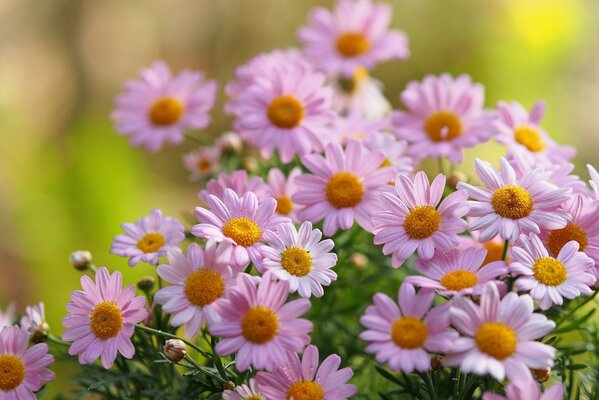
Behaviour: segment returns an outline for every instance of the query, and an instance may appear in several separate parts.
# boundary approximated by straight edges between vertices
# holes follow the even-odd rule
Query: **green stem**
[[[202,355],[207,358],[211,358],[211,355],[207,353],[203,350],[193,343],[187,340],[175,335],[138,324],[137,323],[136,328],[150,333],[154,335],[160,336],[173,339],[179,339]]]
[[[212,359],[215,366],[222,378],[226,381],[228,380],[226,373],[219,355],[216,353],[215,349],[216,343],[216,339],[213,337],[211,337],[211,341],[212,355],[213,355]]]
[[[47,342],[50,343],[55,344],[59,346],[66,347],[70,347],[71,345],[71,344],[67,342],[57,338],[50,334],[49,334],[47,338]]]
[[[208,375],[216,379],[222,383],[227,383],[227,380],[222,379],[221,377],[213,373],[198,363],[191,357],[189,355],[185,355],[185,360],[191,364],[195,368],[207,375]]]
[[[433,382],[431,378],[431,376],[430,371],[425,373],[421,374],[422,379],[425,381],[427,388],[429,392],[429,398],[432,400],[437,400],[437,396]]]
[[[506,260],[507,252],[508,252],[509,242],[508,240],[505,240],[504,246],[503,248],[501,260],[504,261]]]
[[[565,315],[556,322],[556,328],[560,326],[562,323],[566,321],[581,308],[585,305],[592,301],[596,297],[599,292],[595,291],[592,295],[588,297],[579,305],[578,305]]]
[[[445,170],[444,166],[443,159],[442,157],[437,158],[438,162],[439,173],[444,174],[445,174]]]

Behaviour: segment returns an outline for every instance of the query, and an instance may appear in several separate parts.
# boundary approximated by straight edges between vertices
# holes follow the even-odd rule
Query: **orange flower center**
[[[26,372],[24,364],[20,358],[16,356],[8,354],[0,354],[0,391],[7,392],[14,390],[23,382]]]
[[[336,208],[355,207],[363,200],[364,188],[357,176],[349,172],[338,172],[331,177],[328,182],[325,189],[325,194],[328,201]]]
[[[161,126],[167,126],[176,123],[182,116],[184,108],[181,102],[175,98],[165,97],[154,102],[149,111],[149,119],[154,125]]]
[[[271,123],[279,128],[288,129],[294,128],[300,124],[304,116],[304,108],[301,102],[293,96],[283,95],[273,99],[269,105],[267,111],[267,115]]]
[[[588,237],[584,229],[578,225],[573,223],[571,223],[560,229],[551,231],[548,237],[547,244],[553,256],[558,256],[564,245],[570,241],[575,241],[579,243],[579,251],[583,252],[588,244]]]
[[[364,53],[368,51],[370,47],[370,42],[367,36],[361,33],[353,32],[346,32],[337,37],[336,43],[336,47],[339,53],[344,57],[348,58],[356,56]]]
[[[160,233],[155,232],[151,232],[146,234],[139,240],[136,247],[145,253],[152,253],[156,252],[165,245],[165,241],[164,236]]]
[[[393,342],[402,348],[409,349],[416,349],[422,347],[428,337],[428,330],[425,324],[420,320],[414,317],[404,316],[395,321],[392,326],[391,335]]]
[[[279,331],[279,323],[277,315],[273,311],[266,307],[262,306],[257,306],[250,309],[245,315],[242,320],[242,334],[247,341],[257,344],[263,344],[272,340]]]
[[[191,304],[200,307],[210,304],[222,296],[224,289],[224,282],[221,276],[211,270],[206,268],[202,268],[195,271],[188,276],[185,282],[185,294]]]
[[[514,134],[515,136],[515,140],[520,144],[526,147],[529,151],[534,152],[540,152],[545,149],[545,144],[540,134],[534,129],[527,126],[523,126],[516,129]]]
[[[475,286],[478,282],[478,278],[476,274],[470,271],[464,270],[455,270],[447,273],[441,278],[440,282],[442,286],[449,290],[455,291],[459,291],[467,288],[471,288]]]
[[[515,185],[504,185],[494,192],[491,200],[491,204],[495,212],[502,217],[512,219],[519,219],[527,217],[533,210],[533,201],[531,195],[524,189]]]
[[[90,325],[91,329],[95,335],[97,337],[104,340],[117,336],[123,325],[123,316],[121,311],[115,301],[103,301],[95,306],[90,316]]]
[[[404,229],[407,235],[412,239],[422,240],[431,237],[434,233],[438,231],[441,225],[441,215],[433,206],[417,206],[411,210],[406,217],[404,223]]]
[[[462,123],[458,116],[454,113],[449,111],[440,111],[432,114],[428,117],[424,124],[424,129],[432,141],[436,142],[452,140],[462,135],[463,131]]]
[[[499,360],[502,360],[510,356],[515,352],[517,345],[517,337],[513,329],[503,323],[495,322],[489,322],[482,325],[477,332],[474,339],[480,351],[485,353]]]
[[[286,393],[286,400],[324,400],[324,390],[320,384],[313,381],[300,380],[292,384],[289,388]]]

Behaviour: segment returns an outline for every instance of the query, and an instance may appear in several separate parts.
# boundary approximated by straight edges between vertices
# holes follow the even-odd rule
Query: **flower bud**
[[[456,172],[455,172],[448,178],[447,183],[448,186],[453,189],[456,190],[459,182],[464,182],[467,180],[467,176],[463,173],[459,171],[458,171]]]
[[[242,142],[240,137],[237,133],[230,131],[231,132],[226,132],[221,135],[216,141],[216,145],[220,150],[221,152],[226,153],[237,153],[241,151],[242,146]]]
[[[230,381],[229,381],[225,383],[223,389],[226,390],[233,390],[235,387],[236,386],[234,382]]]
[[[70,262],[76,269],[80,271],[84,271],[88,269],[91,264],[92,260],[92,256],[90,252],[85,250],[79,250],[71,253],[70,258]]]
[[[137,283],[137,287],[141,290],[145,292],[151,291],[154,288],[155,284],[155,278],[150,276],[145,276],[147,277],[144,277]]]
[[[368,263],[368,259],[364,254],[360,253],[353,253],[350,257],[350,261],[359,268],[361,268],[365,267]]]
[[[165,343],[163,348],[163,352],[167,359],[174,362],[179,362],[185,357],[187,353],[187,349],[186,345],[182,340],[178,339],[168,339]]]
[[[551,376],[551,369],[549,368],[545,368],[541,369],[531,369],[531,372],[533,376],[537,382],[542,383],[546,382]]]
[[[49,324],[45,321],[44,320],[41,324],[36,327],[35,328],[31,334],[31,341],[36,344],[39,343],[45,342],[49,334],[50,330]]]
[[[445,368],[444,360],[444,356],[438,355],[436,355],[431,358],[431,362],[430,362],[432,370],[441,370],[444,368]]]

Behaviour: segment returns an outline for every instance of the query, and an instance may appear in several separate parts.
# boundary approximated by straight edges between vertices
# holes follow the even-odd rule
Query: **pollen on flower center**
[[[549,286],[559,286],[567,279],[567,270],[563,263],[556,259],[551,257],[545,257],[535,261],[533,265],[533,271],[535,279],[542,284]]]
[[[501,261],[503,253],[504,244],[496,241],[490,241],[483,244],[483,246],[487,251],[485,258],[481,267],[482,267],[492,262]],[[506,256],[506,263],[508,260]]]
[[[271,123],[280,128],[289,129],[293,128],[299,125],[304,116],[304,108],[301,102],[293,96],[286,95],[282,95],[273,99],[269,105],[267,111],[267,115]]]
[[[584,229],[578,225],[573,223],[571,223],[562,229],[554,230],[550,232],[547,240],[547,244],[553,256],[557,256],[564,245],[571,241],[575,241],[579,243],[579,251],[583,252],[588,244],[588,237]]]
[[[425,324],[420,320],[414,317],[404,316],[395,321],[392,326],[391,335],[393,342],[402,348],[411,349],[421,348],[428,337],[428,330]]]
[[[520,219],[529,216],[533,209],[533,201],[531,195],[524,189],[515,185],[504,185],[495,191],[491,199],[491,204],[495,212],[502,217],[512,219]]]
[[[0,354],[0,391],[8,392],[17,388],[24,380],[26,372],[25,367],[21,359],[16,356],[8,354]]]
[[[422,240],[431,237],[434,233],[438,231],[441,225],[441,215],[433,206],[417,206],[411,210],[405,218],[404,225],[404,229],[407,235],[412,239]]]
[[[293,209],[293,205],[292,201],[290,197],[286,195],[281,196],[276,198],[277,204],[276,211],[278,214],[285,215],[289,215]]]
[[[136,247],[145,253],[153,253],[157,251],[164,246],[165,242],[164,236],[160,233],[154,232],[145,234],[138,242]]]
[[[452,140],[462,135],[463,131],[462,123],[459,117],[451,111],[439,111],[430,115],[424,123],[424,129],[432,141],[436,142]]]
[[[447,273],[441,278],[440,282],[442,286],[449,290],[458,291],[468,288],[474,287],[478,282],[478,278],[476,274],[470,271],[464,270],[455,270]]]
[[[181,102],[177,99],[169,97],[165,97],[154,102],[149,111],[149,119],[154,125],[163,126],[171,125],[177,122],[183,114],[184,108]]]
[[[325,189],[325,194],[328,201],[336,208],[354,207],[358,205],[362,200],[364,192],[364,188],[362,183],[357,176],[349,172],[338,172],[331,177],[328,182]]]
[[[253,394],[243,399],[246,400],[265,400],[261,395]]]
[[[338,36],[336,42],[336,47],[338,51],[342,56],[347,58],[356,56],[364,53],[368,51],[370,47],[370,42],[367,36],[361,33],[353,32],[347,32]]]
[[[545,149],[545,144],[540,134],[534,129],[527,126],[523,126],[516,129],[514,134],[515,136],[515,140],[520,144],[526,147],[529,151],[534,152],[539,152]]]
[[[279,331],[279,323],[277,315],[270,309],[264,306],[256,306],[247,311],[241,322],[242,329],[242,333],[245,339],[256,344],[263,344],[272,340]]]
[[[230,219],[223,227],[223,234],[232,239],[238,244],[245,247],[248,247],[253,245],[259,241],[262,233],[259,226],[255,222],[248,218],[244,217]]]
[[[517,345],[517,337],[513,329],[503,323],[495,322],[489,322],[483,324],[478,330],[475,336],[475,341],[479,350],[499,360],[502,360],[510,356],[515,352]]]
[[[312,259],[307,251],[301,248],[297,247],[290,247],[283,252],[281,258],[281,264],[284,269],[291,274],[300,277],[307,275],[310,271],[312,266]]]
[[[197,163],[197,167],[198,171],[202,172],[206,172],[210,170],[212,166],[212,164],[209,160],[201,158]]]
[[[185,282],[185,294],[190,303],[196,306],[201,307],[208,305],[220,298],[224,291],[224,282],[220,275],[209,269],[203,268],[195,271],[188,276]]]
[[[385,158],[379,167],[380,168],[388,167],[392,166],[392,165],[391,161],[387,158]]]
[[[120,331],[123,325],[123,316],[121,311],[115,301],[103,301],[95,306],[90,316],[90,326],[95,336],[101,339],[108,339],[116,336]]]
[[[324,390],[320,384],[313,381],[300,380],[292,384],[289,388],[286,393],[286,400],[324,400]]]

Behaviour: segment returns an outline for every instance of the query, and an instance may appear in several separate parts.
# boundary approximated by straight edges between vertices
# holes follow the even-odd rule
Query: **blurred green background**
[[[299,45],[295,37],[296,29],[306,22],[309,9],[318,4],[330,7],[333,1],[281,0],[64,0],[0,0],[0,178],[0,308],[15,299],[19,307],[44,299],[52,329],[58,336],[70,291],[79,288],[79,274],[69,265],[68,256],[73,249],[90,249],[97,264],[123,271],[128,284],[154,271],[146,265],[128,268],[125,260],[108,253],[113,235],[120,233],[120,223],[145,216],[152,208],[159,207],[168,215],[180,216],[197,205],[198,184],[189,184],[180,156],[194,146],[192,142],[154,154],[129,147],[127,139],[116,134],[108,118],[114,96],[121,90],[121,82],[159,57],[167,61],[174,69],[199,68],[222,84],[231,78],[235,67],[259,52]],[[384,82],[386,94],[397,107],[397,95],[409,80],[422,78],[426,73],[468,73],[487,86],[487,105],[491,107],[500,99],[519,100],[528,107],[538,98],[545,98],[549,104],[544,126],[558,141],[579,147],[578,170],[587,180],[583,165],[594,162],[599,143],[599,2],[590,0],[393,0],[394,16],[393,27],[404,30],[409,35],[412,57],[403,63],[392,62],[379,66],[373,74]],[[215,122],[204,135],[216,135],[229,128],[230,120],[219,111],[214,113]],[[492,144],[468,153],[467,165],[475,154],[496,161],[502,149]],[[224,103],[221,90],[219,104]]]

